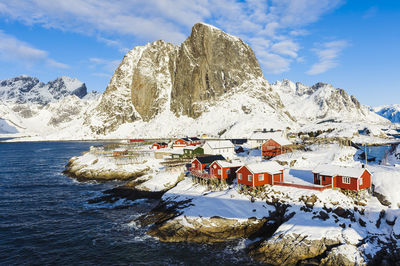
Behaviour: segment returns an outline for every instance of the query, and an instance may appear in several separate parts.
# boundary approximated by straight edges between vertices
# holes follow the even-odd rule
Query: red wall
[[[241,168],[240,168],[238,172],[236,174],[238,183],[250,186],[254,185],[253,184],[253,182],[249,182],[248,179],[248,175],[252,175],[252,174],[245,166]],[[239,172],[240,173],[242,174],[242,179],[241,181],[238,177]]]
[[[197,170],[202,171],[203,169],[201,163],[196,159],[195,158],[192,162],[192,166],[194,164],[195,166],[193,167]]]
[[[254,181],[254,186],[259,186],[268,184],[272,184],[272,175],[271,175],[267,173],[258,173],[254,175],[244,166],[236,173],[237,179],[239,184],[245,184],[243,185],[253,186],[253,181],[249,182],[248,179],[248,175],[252,175],[252,177]],[[264,174],[264,180],[260,181],[258,179],[260,174]],[[277,183],[280,179],[281,180],[280,174],[277,174],[276,177]],[[240,172],[242,175],[242,180],[239,180],[238,175]],[[283,173],[282,176],[283,178]]]
[[[277,156],[281,154],[285,153],[289,150],[288,149],[283,147],[281,150],[281,145],[274,141],[274,140],[271,139],[262,144],[262,156],[270,157]],[[267,148],[268,146],[272,146],[275,148],[271,150],[269,150]]]
[[[187,145],[185,146],[189,145],[187,142],[181,139],[179,139],[175,141],[174,144],[177,145]]]
[[[361,185],[360,184],[359,189],[363,189],[370,188],[371,186],[371,174],[366,170],[365,170],[361,177],[363,180],[363,185]]]
[[[342,176],[337,176],[335,177],[336,181],[336,187],[344,189],[357,190],[357,178],[350,178],[350,184],[346,184],[342,182]]]
[[[217,178],[221,179],[234,178],[236,177],[236,173],[234,172],[240,167],[227,167],[223,168],[218,164],[215,162],[213,162],[210,166],[210,174],[215,176]],[[221,173],[219,176],[218,172],[218,169],[221,169]],[[230,175],[227,174],[227,172],[230,168]],[[215,168],[214,169],[214,164],[217,167]]]

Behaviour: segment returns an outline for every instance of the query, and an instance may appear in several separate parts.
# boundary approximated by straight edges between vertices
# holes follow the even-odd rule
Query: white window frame
[[[264,181],[264,174],[259,174],[258,177],[259,182],[260,181]]]
[[[359,181],[359,185],[363,185],[363,178],[360,178]]]
[[[241,180],[242,180],[242,174],[240,173],[238,173],[238,179]]]
[[[195,168],[195,164],[193,162],[192,164],[192,168]]]
[[[252,182],[252,175],[248,175],[248,181],[251,182]]]
[[[351,184],[351,178],[346,176],[343,176],[342,179],[342,183],[345,184]]]
[[[222,174],[222,170],[220,169],[218,169],[218,175],[221,175]]]

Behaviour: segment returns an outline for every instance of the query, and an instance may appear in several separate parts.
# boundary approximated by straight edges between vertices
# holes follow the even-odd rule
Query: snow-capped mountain
[[[85,84],[76,79],[68,77],[61,77],[46,84],[42,83],[36,78],[23,76],[0,81],[0,134],[20,133],[20,135],[37,136],[43,139],[50,135],[55,134],[72,138],[76,132],[79,135],[85,134],[82,128],[84,114],[91,105],[98,100],[99,96],[98,92],[93,92],[87,93]]]
[[[312,86],[307,86],[299,82],[295,83],[288,80],[283,80],[272,83],[272,88],[279,94],[282,101],[288,109],[292,116],[296,118],[299,122],[308,123],[310,122],[319,123],[326,121],[349,122],[362,121],[366,121],[374,123],[385,123],[386,121],[369,110],[367,106],[362,105],[354,96],[349,96],[345,90],[334,88],[332,85],[324,83],[318,83]]]
[[[136,47],[127,54],[115,72],[98,106],[85,117],[85,124],[97,134],[134,135],[149,137],[161,137],[186,134],[191,135],[205,133],[214,135],[223,133],[227,136],[241,136],[251,134],[253,129],[263,127],[282,129],[289,125],[293,125],[294,121],[286,111],[278,95],[270,87],[263,75],[257,60],[251,48],[238,38],[230,35],[212,26],[202,23],[194,25],[190,36],[178,47],[160,40],[141,47]]]
[[[400,123],[400,105],[397,104],[393,105],[388,105],[377,107],[371,109],[379,115],[386,118],[392,122],[395,123]]]
[[[53,81],[51,81],[46,84],[33,77],[23,75],[21,76],[0,81],[0,100],[3,102],[20,103],[35,103],[43,105],[58,100],[63,97],[70,95],[75,95],[80,98],[84,97],[87,93],[86,85],[75,78],[65,77],[67,76],[60,77]]]

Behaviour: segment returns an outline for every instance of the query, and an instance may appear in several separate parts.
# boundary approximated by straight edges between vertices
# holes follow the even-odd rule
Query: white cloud
[[[51,67],[62,68],[68,68],[69,66],[65,64],[56,61],[50,58],[47,51],[42,50],[35,48],[29,44],[18,39],[11,35],[7,34],[0,30],[0,60],[10,62],[19,63],[30,67],[35,64],[39,64],[43,63]]]
[[[108,0],[89,0],[85,1],[77,0],[26,0],[24,1],[8,1],[0,4],[0,14],[10,19],[17,20],[30,25],[38,24],[47,28],[53,28],[90,35],[99,36],[98,40],[126,52],[126,48],[115,40],[115,36],[128,37],[145,42],[161,39],[178,44],[184,40],[189,32],[192,25],[201,21],[209,23],[221,28],[231,34],[239,36],[245,41],[250,43],[258,57],[262,57],[267,66],[266,71],[272,73],[277,73],[290,70],[290,64],[298,55],[300,47],[298,38],[307,33],[304,29],[308,24],[315,22],[325,14],[337,8],[344,0],[271,0],[267,1],[251,0],[244,1],[234,0],[149,0],[145,1],[139,0],[122,1]],[[270,63],[266,62],[267,58],[274,61]]]
[[[314,48],[313,50],[316,54],[318,58],[318,62],[311,66],[311,68],[305,73],[312,75],[320,74],[326,72],[326,71],[335,67],[339,64],[337,58],[344,48],[348,46],[347,42],[343,40],[333,41],[324,43],[318,48]]]
[[[274,52],[278,54],[285,55],[286,55],[293,58],[295,58],[299,55],[297,53],[300,48],[300,47],[298,44],[291,40],[286,40],[284,41],[278,42],[273,45],[272,44],[271,51]]]

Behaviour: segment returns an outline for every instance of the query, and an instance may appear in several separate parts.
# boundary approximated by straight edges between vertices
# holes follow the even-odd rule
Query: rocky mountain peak
[[[66,77],[60,77],[53,81],[51,81],[45,84],[36,78],[24,75],[0,81],[0,99],[7,102],[22,103],[30,103],[45,104],[69,95],[75,95],[82,99],[87,93],[87,89],[85,84],[74,78]]]
[[[260,98],[269,106],[283,106],[278,96],[269,90],[270,86],[263,76],[262,71],[251,48],[240,39],[204,23],[197,23],[193,27],[190,35],[179,47],[161,40],[140,47],[136,47],[126,54],[113,76],[99,104],[95,109],[95,115],[105,122],[101,125],[91,123],[92,117],[85,118],[85,123],[89,124],[93,131],[102,134],[114,130],[123,123],[141,120],[146,122],[165,112],[169,112],[178,117],[183,116],[196,118],[206,112],[208,107],[221,100],[222,96],[248,90],[260,90],[253,95]]]

